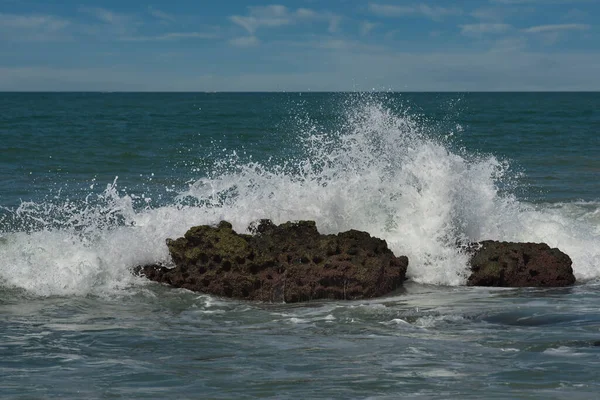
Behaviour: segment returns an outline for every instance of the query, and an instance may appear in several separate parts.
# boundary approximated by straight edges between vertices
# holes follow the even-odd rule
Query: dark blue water
[[[151,185],[153,191],[161,191],[165,185],[174,184],[179,188],[187,179],[194,179],[211,169],[223,149],[244,149],[260,160],[292,154],[299,148],[296,138],[303,133],[308,123],[315,123],[325,130],[334,131],[341,125],[356,94],[294,93],[244,93],[236,94],[214,93],[141,94],[117,93],[3,93],[0,97],[0,164],[2,176],[0,183],[0,205],[15,206],[21,200],[40,199],[52,188],[69,183],[88,183],[93,179],[105,183],[117,177],[128,186],[148,185],[151,172],[161,181]],[[452,147],[463,147],[473,154],[490,153],[501,159],[510,161],[516,171],[523,172],[524,195],[535,201],[596,200],[600,198],[600,189],[594,179],[600,170],[597,154],[600,148],[600,93],[413,93],[370,95],[371,100],[376,99],[399,113],[409,112],[435,135],[445,135],[460,128],[450,143]]]
[[[600,93],[243,93],[1,93],[0,98],[0,317],[0,397],[5,398],[401,398],[594,398],[598,390],[600,323],[598,284],[600,273],[600,138]],[[408,255],[410,262],[406,289],[388,298],[359,302],[323,302],[300,305],[243,303],[167,288],[131,275],[133,265],[169,261],[164,239],[180,236],[191,226],[229,220],[239,232],[257,218],[316,220],[321,233],[360,228],[385,239],[395,253]],[[455,241],[484,239],[545,242],[570,254],[579,285],[566,289],[485,289],[464,287],[466,257],[455,249]]]

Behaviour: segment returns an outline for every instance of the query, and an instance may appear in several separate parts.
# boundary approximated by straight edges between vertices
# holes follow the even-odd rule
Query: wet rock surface
[[[409,260],[404,256],[397,257],[389,250],[385,241],[371,236],[365,232],[352,230],[334,235],[320,235],[313,221],[288,222],[277,226],[269,220],[262,220],[249,226],[252,235],[239,234],[234,231],[230,223],[223,221],[217,226],[197,226],[188,230],[182,239],[166,240],[175,268],[153,265],[141,267],[136,271],[154,281],[209,294],[233,298],[271,302],[297,302],[321,299],[360,299],[382,296],[399,288],[404,280]]]
[[[473,254],[470,260],[471,273],[466,285],[473,286],[519,287],[559,287],[571,285],[575,283],[572,267],[572,262],[569,256],[555,248],[551,248],[545,243],[523,243],[488,241],[483,241],[473,246],[470,250]]]

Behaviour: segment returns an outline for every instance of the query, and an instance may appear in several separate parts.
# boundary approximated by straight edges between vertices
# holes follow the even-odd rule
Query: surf
[[[487,239],[542,242],[561,249],[571,256],[576,277],[582,282],[600,277],[600,204],[579,202],[536,204],[521,200],[511,191],[516,175],[507,161],[472,149],[461,149],[457,142],[462,130],[440,132],[407,108],[392,107],[383,100],[372,96],[359,96],[343,104],[342,118],[331,128],[304,117],[295,122],[301,133],[291,136],[290,150],[261,161],[253,160],[248,149],[221,149],[219,160],[207,169],[190,171],[190,182],[165,204],[151,205],[152,193],[130,193],[119,187],[117,178],[100,194],[91,193],[82,201],[69,200],[67,195],[41,202],[23,202],[15,209],[4,210],[0,222],[0,281],[2,286],[17,288],[38,296],[67,295],[109,295],[138,290],[148,283],[130,274],[134,265],[169,261],[164,239],[179,237],[191,226],[228,220],[238,232],[244,232],[251,221],[267,217],[278,224],[290,220],[315,220],[321,233],[335,233],[350,229],[362,230],[386,240],[394,253],[409,256],[408,278],[417,283],[454,286],[464,284],[467,276],[467,257],[456,244]]]

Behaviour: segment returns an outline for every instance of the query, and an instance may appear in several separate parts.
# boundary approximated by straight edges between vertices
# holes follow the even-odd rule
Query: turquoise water
[[[600,93],[430,93],[398,94],[314,93],[130,93],[4,93],[0,95],[0,316],[0,397],[5,398],[373,398],[595,398],[598,391],[600,324],[598,286],[600,274]],[[320,302],[300,305],[244,303],[171,289],[131,276],[132,266],[169,260],[163,240],[182,235],[189,226],[229,220],[240,233],[256,218],[271,218],[276,222],[313,218],[323,233],[360,229],[387,240],[394,253],[409,255],[409,279],[404,290],[386,298],[359,302]],[[455,249],[456,240],[498,239],[545,242],[570,254],[579,285],[566,289],[493,289],[464,287],[467,257]]]

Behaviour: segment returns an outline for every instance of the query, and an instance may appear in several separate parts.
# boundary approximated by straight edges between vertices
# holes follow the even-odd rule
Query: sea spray
[[[409,276],[419,282],[456,285],[463,283],[466,277],[466,255],[457,249],[457,243],[469,240],[478,235],[480,218],[495,209],[504,207],[508,200],[500,196],[495,183],[504,176],[506,165],[491,157],[469,160],[450,151],[442,141],[429,134],[409,115],[397,115],[378,102],[368,101],[349,108],[343,124],[333,131],[319,132],[310,128],[300,139],[304,147],[300,155],[282,164],[266,165],[254,162],[241,164],[236,161],[231,163],[231,170],[218,176],[198,180],[179,198],[194,197],[219,215],[228,217],[238,229],[243,229],[251,220],[268,217],[279,223],[287,220],[314,219],[323,233],[333,233],[350,229],[360,229],[385,239],[396,253],[409,255]]]
[[[240,149],[222,150],[220,159],[198,177],[170,203],[153,206],[150,194],[128,193],[118,189],[117,179],[100,194],[91,194],[83,201],[70,200],[66,195],[40,203],[24,202],[17,209],[3,212],[0,224],[0,281],[2,285],[20,288],[37,295],[76,295],[117,293],[141,286],[145,281],[130,274],[131,267],[145,263],[170,261],[164,239],[181,236],[191,225],[218,223],[222,218],[232,222],[236,231],[243,232],[249,223],[259,218],[271,218],[275,223],[304,219],[315,220],[321,233],[334,233],[350,229],[359,229],[386,240],[393,252],[409,256],[409,277],[416,282],[444,285],[463,285],[467,276],[467,257],[456,244],[487,239],[545,242],[566,252],[573,258],[577,279],[593,279],[600,275],[600,233],[598,229],[598,204],[530,204],[517,200],[509,189],[511,176],[508,163],[493,156],[456,150],[449,138],[454,132],[431,130],[426,121],[404,109],[394,110],[381,99],[360,96],[344,105],[343,117],[334,128],[319,126],[318,122],[300,118],[295,121],[302,130],[286,150],[266,161],[254,161]]]

